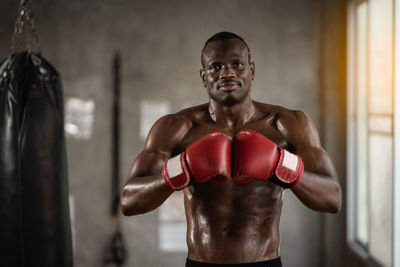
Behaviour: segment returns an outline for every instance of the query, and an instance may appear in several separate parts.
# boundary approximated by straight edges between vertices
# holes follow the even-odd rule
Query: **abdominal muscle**
[[[257,180],[244,184],[237,184],[232,181],[226,184],[217,184],[211,181],[203,184],[196,184],[185,189],[185,206],[187,222],[187,232],[188,258],[197,261],[215,263],[242,263],[262,261],[278,257],[279,240],[279,223],[282,205],[282,189],[270,182]]]

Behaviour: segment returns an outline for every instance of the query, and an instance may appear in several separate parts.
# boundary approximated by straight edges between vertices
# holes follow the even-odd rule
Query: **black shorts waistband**
[[[234,264],[218,264],[201,262],[195,261],[188,259],[187,258],[185,267],[205,267],[209,266],[210,267],[214,266],[212,267],[222,266],[220,267],[227,266],[250,267],[282,267],[282,263],[280,257],[277,258],[265,261],[248,263]]]

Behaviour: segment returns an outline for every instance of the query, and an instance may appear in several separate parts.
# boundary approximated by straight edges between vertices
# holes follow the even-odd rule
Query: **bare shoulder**
[[[287,138],[289,142],[290,142],[298,148],[303,147],[319,147],[321,146],[318,132],[312,120],[304,111],[296,110],[291,110],[283,107],[282,111],[277,114],[276,124],[278,128]]]
[[[202,104],[190,107],[181,110],[176,114],[178,114],[185,117],[190,120],[191,120],[192,123],[196,123],[197,120],[205,120],[205,117],[209,116],[208,110],[209,104],[207,103],[203,103],[205,104]]]
[[[277,112],[276,117],[277,122],[285,124],[294,124],[298,127],[302,128],[307,127],[311,124],[313,125],[313,123],[311,119],[304,111],[298,110],[292,110],[287,108],[281,107],[280,108],[279,112]]]
[[[174,150],[180,143],[193,126],[195,122],[196,112],[197,108],[188,109],[182,110],[176,113],[166,115],[157,120],[151,129],[147,137],[143,151],[141,151],[132,164],[129,174],[130,177],[144,176],[159,173],[165,161],[170,158]]]
[[[258,111],[265,116],[269,115],[273,115],[274,117],[278,114],[284,111],[285,111],[289,110],[279,105],[275,105],[253,101],[254,104],[257,110]]]
[[[146,140],[145,150],[150,151],[156,150],[157,152],[161,152],[170,153],[176,145],[180,143],[180,142],[193,126],[198,118],[202,113],[205,108],[206,104],[201,105],[184,109],[175,113],[166,115],[157,120],[151,129]]]
[[[304,111],[288,109],[288,108],[282,106],[259,103],[257,103],[257,107],[263,114],[267,114],[264,116],[273,120],[273,123],[276,127],[283,135],[287,140],[291,144],[298,148],[301,146],[316,147],[320,147],[320,141],[318,132],[312,120]]]

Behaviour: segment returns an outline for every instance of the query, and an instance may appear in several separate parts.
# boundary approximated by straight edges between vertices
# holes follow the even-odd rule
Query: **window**
[[[394,162],[396,163],[394,167],[394,192],[396,192],[394,195],[394,243],[393,247],[394,255],[393,267],[400,267],[400,199],[400,133],[400,0],[395,0],[395,21],[394,25],[395,29],[395,38],[394,42],[395,46],[394,68],[395,66],[394,79],[395,92],[394,97]]]
[[[370,259],[377,262],[383,266],[393,266],[394,260],[394,198],[394,148],[395,143],[394,132],[394,67],[394,4],[393,0],[370,0],[368,1],[351,1],[349,5],[348,26],[348,176],[348,243],[365,259]]]

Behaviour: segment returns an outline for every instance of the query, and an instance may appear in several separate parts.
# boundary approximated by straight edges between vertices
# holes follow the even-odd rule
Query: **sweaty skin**
[[[122,212],[128,216],[146,213],[159,207],[174,191],[167,186],[161,174],[162,166],[166,160],[184,151],[186,147],[204,135],[217,131],[223,132],[232,138],[239,131],[243,129],[255,130],[273,141],[279,146],[301,157],[304,163],[305,170],[299,183],[291,189],[302,203],[314,211],[336,213],[341,209],[341,189],[333,163],[321,146],[318,134],[312,122],[305,113],[254,101],[250,97],[250,90],[255,71],[254,63],[248,61],[248,52],[244,43],[236,38],[227,40],[210,42],[206,47],[202,58],[205,67],[199,72],[209,96],[209,103],[189,108],[163,117],[157,121],[149,133],[144,149],[137,157],[133,163],[121,195]],[[245,263],[269,260],[279,256],[279,244],[280,240],[279,225],[283,199],[283,188],[268,181],[255,180],[244,184],[237,184],[231,178],[227,184],[218,184],[211,181],[204,183],[195,183],[183,190],[187,225],[188,259],[212,263]]]

